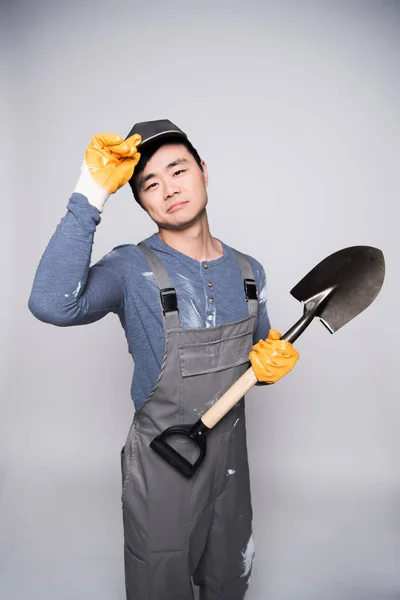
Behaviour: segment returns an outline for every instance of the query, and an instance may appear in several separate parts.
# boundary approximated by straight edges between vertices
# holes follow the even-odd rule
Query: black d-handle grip
[[[192,477],[206,456],[206,436],[210,429],[200,420],[193,424],[187,425],[183,424],[169,427],[151,441],[150,447],[168,463],[184,476],[188,478]],[[188,437],[196,443],[200,450],[200,454],[195,463],[191,463],[166,442],[166,438],[174,435],[181,435]]]

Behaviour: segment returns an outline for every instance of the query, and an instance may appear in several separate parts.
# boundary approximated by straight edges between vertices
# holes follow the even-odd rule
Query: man
[[[122,500],[123,508],[126,594],[128,600],[189,600],[193,598],[192,580],[199,586],[201,600],[243,600],[247,589],[253,560],[252,514],[243,398],[207,435],[207,458],[193,477],[187,480],[148,447],[154,437],[171,425],[194,422],[249,368],[249,358],[259,383],[274,383],[291,370],[299,357],[292,345],[280,340],[280,333],[270,328],[266,307],[265,272],[257,260],[242,254],[211,235],[206,212],[208,176],[207,167],[183,131],[166,119],[135,124],[126,140],[113,134],[94,136],[86,152],[79,179],[64,216],[43,255],[37,271],[29,303],[30,310],[38,319],[61,326],[91,323],[114,311],[121,321],[135,365],[131,390],[136,412],[121,455],[123,482]],[[90,268],[93,237],[108,197],[128,181],[137,201],[155,223],[159,231],[137,245],[131,244],[117,247]],[[186,440],[176,440],[174,447],[193,460]]]

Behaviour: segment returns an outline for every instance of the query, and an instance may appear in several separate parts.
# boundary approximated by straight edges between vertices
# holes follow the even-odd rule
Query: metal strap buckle
[[[180,312],[178,310],[177,296],[174,288],[165,288],[160,290],[160,296],[164,314],[168,312],[176,311]]]
[[[244,281],[244,285],[246,297],[246,300],[257,300],[258,298],[256,285],[255,280],[251,279],[245,279]]]

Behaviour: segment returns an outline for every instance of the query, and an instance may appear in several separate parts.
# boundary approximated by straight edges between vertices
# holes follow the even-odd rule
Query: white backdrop
[[[94,133],[111,131],[126,136],[134,122],[168,117],[186,131],[210,169],[209,212],[212,235],[257,258],[266,268],[269,286],[269,311],[272,325],[284,331],[301,315],[301,307],[288,292],[321,258],[342,247],[359,244],[377,245],[385,252],[387,280],[377,300],[369,309],[332,337],[318,321],[296,342],[301,358],[295,371],[275,387],[253,389],[247,400],[248,438],[252,485],[256,555],[248,597],[252,600],[392,600],[400,598],[400,406],[397,380],[399,323],[398,226],[400,135],[400,1],[381,0],[181,2],[74,2],[16,0],[2,3],[1,22],[2,68],[5,84],[0,108],[4,123],[2,157],[2,362],[0,437],[0,591],[2,599],[124,599],[119,452],[132,419],[133,405],[129,394],[132,366],[122,329],[113,314],[91,326],[62,329],[41,323],[28,312],[27,304],[35,269],[74,188],[85,149]],[[108,201],[96,236],[93,261],[120,243],[136,243],[155,230],[126,187]]]

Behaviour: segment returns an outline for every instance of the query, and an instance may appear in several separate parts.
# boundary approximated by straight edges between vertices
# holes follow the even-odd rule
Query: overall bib
[[[164,267],[154,253],[143,244],[138,244],[149,263],[160,288],[165,332],[165,353],[160,375],[154,388],[144,403],[135,413],[121,456],[126,600],[193,600],[193,583],[200,586],[200,600],[243,600],[247,591],[254,553],[252,530],[252,513],[246,435],[244,397],[207,435],[207,453],[204,461],[192,478],[186,479],[149,447],[153,438],[172,425],[194,423],[249,367],[248,356],[253,344],[253,333],[256,327],[258,305],[253,272],[248,257],[236,251],[244,283],[248,306],[248,316],[239,321],[209,328],[180,328],[175,293]],[[193,463],[198,455],[198,449],[190,440],[173,436],[167,442]]]

